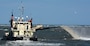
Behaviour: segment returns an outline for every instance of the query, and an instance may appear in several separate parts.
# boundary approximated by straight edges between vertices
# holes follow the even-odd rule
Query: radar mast
[[[20,10],[21,14],[20,12],[20,18],[22,18],[24,13],[24,7],[22,2],[21,0],[21,5]]]

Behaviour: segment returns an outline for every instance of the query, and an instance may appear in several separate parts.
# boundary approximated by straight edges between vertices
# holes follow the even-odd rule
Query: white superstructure
[[[26,37],[30,38],[33,37],[33,34],[36,30],[37,29],[44,27],[42,25],[38,25],[35,27],[32,26],[32,19],[28,20],[26,20],[26,21],[21,18],[20,18],[16,20],[14,20],[14,16],[12,14],[11,18],[11,22],[10,20],[11,24],[11,27],[12,37],[21,37],[26,38]],[[5,32],[6,36],[10,35],[10,32],[6,32],[6,34]]]

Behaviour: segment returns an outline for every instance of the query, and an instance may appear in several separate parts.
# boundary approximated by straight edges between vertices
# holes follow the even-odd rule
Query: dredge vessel
[[[3,36],[2,40],[32,40],[37,41],[37,37],[33,36],[33,33],[37,31],[35,30],[42,28],[44,26],[42,25],[38,25],[35,27],[32,26],[32,17],[29,21],[28,16],[26,16],[26,20],[24,20],[23,16],[22,18],[23,12],[23,8],[25,7],[22,6],[21,16],[16,18],[14,16],[12,11],[12,13],[10,23],[11,27],[10,25],[10,31],[5,31],[5,35]]]

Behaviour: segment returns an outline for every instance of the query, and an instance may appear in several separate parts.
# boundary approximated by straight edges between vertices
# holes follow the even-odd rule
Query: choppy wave
[[[58,46],[63,45],[65,44],[59,43],[48,43],[36,41],[28,41],[24,40],[26,41],[22,40],[24,41],[9,41],[5,44],[1,45],[0,46]]]

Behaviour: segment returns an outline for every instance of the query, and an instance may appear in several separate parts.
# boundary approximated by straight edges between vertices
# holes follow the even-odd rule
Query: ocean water
[[[77,40],[59,40],[53,41],[54,40],[50,41],[0,41],[0,46],[90,46],[90,41]]]
[[[76,27],[71,27],[71,26],[68,26],[74,30],[74,32],[76,32],[76,34],[78,34],[80,36],[80,39],[76,40],[72,38],[72,36],[67,32],[64,29],[61,28],[53,28],[54,29],[38,30],[37,32],[35,32],[34,35],[38,37],[38,41],[29,41],[29,40],[23,40],[23,41],[18,40],[18,41],[2,41],[2,40],[0,40],[0,46],[90,46],[90,38],[89,38],[89,34],[90,34],[89,29],[90,27],[88,26],[88,27],[83,27],[83,26],[79,27],[77,25]],[[10,28],[9,26],[0,26],[0,39],[1,39],[3,36],[4,35],[4,31],[6,31],[7,29],[9,30]],[[87,30],[85,31],[85,30]],[[88,33],[87,33],[88,32]],[[89,33],[89,34],[88,33]]]

